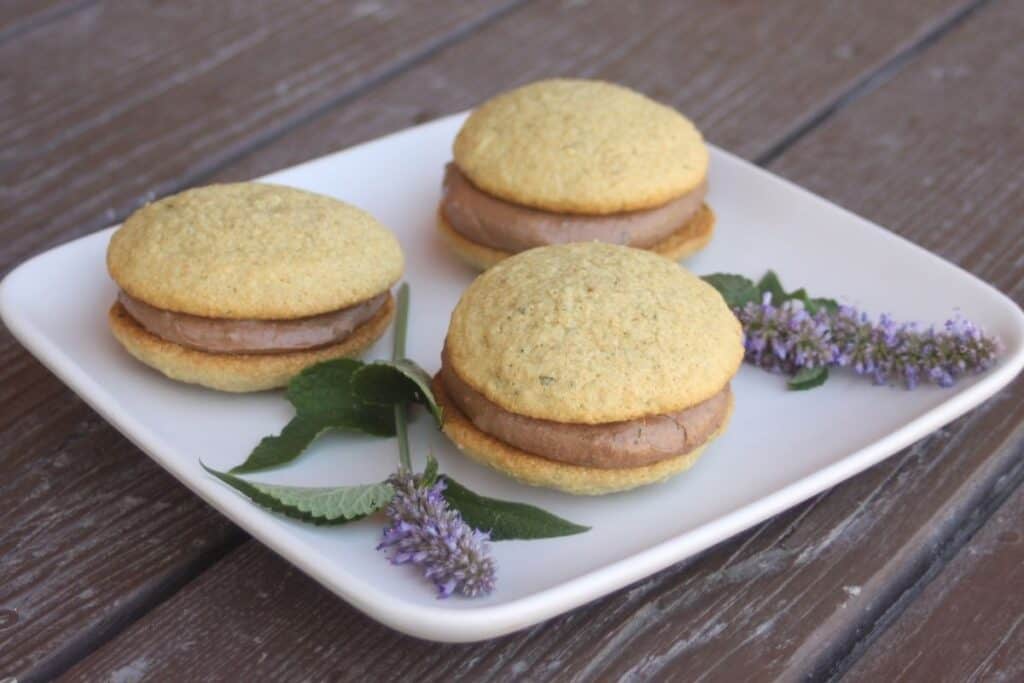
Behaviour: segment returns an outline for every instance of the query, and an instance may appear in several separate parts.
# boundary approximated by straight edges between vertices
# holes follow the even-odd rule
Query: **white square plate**
[[[525,487],[468,461],[419,412],[411,434],[417,464],[433,451],[445,472],[484,495],[529,502],[593,528],[586,534],[543,541],[494,543],[499,571],[498,589],[488,598],[436,600],[432,587],[408,567],[391,567],[375,548],[383,525],[378,518],[332,528],[311,527],[267,513],[200,470],[199,459],[224,470],[242,461],[262,436],[277,431],[292,415],[281,393],[235,396],[174,383],[133,360],[113,341],[105,317],[117,290],[106,274],[104,254],[112,228],[77,240],[29,260],[5,278],[0,294],[4,322],[22,343],[87,402],[164,468],[243,528],[357,608],[397,630],[437,641],[471,641],[494,637],[542,621],[640,579],[723,540],[867,468],[969,410],[1010,382],[1024,364],[1024,315],[1012,301],[982,281],[897,236],[725,152],[713,149],[709,201],[719,216],[713,245],[686,264],[697,273],[736,272],[758,277],[770,266],[781,274],[785,283],[904,319],[941,322],[957,310],[1003,340],[1007,352],[996,369],[946,390],[927,386],[912,392],[880,387],[838,371],[825,387],[809,392],[786,392],[782,379],[746,365],[735,380],[736,411],[730,428],[690,471],[666,483],[602,498],[581,498]],[[435,234],[434,218],[443,168],[463,114],[411,129],[268,176],[267,180],[336,196],[367,209],[398,233],[408,258],[407,279],[413,289],[408,355],[435,372],[451,309],[475,275],[447,252]],[[325,437],[291,466],[257,476],[260,480],[301,485],[339,485],[382,480],[397,463],[395,440],[336,434]],[[368,357],[387,357],[390,335],[373,347]]]

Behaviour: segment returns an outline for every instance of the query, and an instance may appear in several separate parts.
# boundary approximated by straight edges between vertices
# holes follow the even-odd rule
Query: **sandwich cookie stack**
[[[136,358],[173,379],[231,392],[257,391],[282,386],[303,369],[320,361],[359,354],[384,333],[395,312],[390,289],[402,275],[404,260],[399,244],[390,232],[364,211],[326,196],[270,184],[240,183],[200,187],[153,203],[135,212],[113,236],[107,252],[108,271],[121,290],[108,318],[115,337]]]
[[[743,360],[742,327],[716,290],[670,261],[648,251],[591,242],[539,248],[508,258],[478,277],[462,296],[453,313],[433,388],[444,408],[444,431],[465,454],[521,481],[578,494],[605,494],[659,481],[689,468],[708,444],[726,428],[734,403],[729,384]]]
[[[704,201],[707,191],[708,151],[698,130],[682,114],[625,87],[599,81],[560,79],[537,82],[505,93],[486,102],[472,113],[455,139],[452,162],[446,167],[443,196],[439,209],[438,228],[448,244],[462,259],[482,270],[511,255],[535,247],[575,242],[598,241],[647,249],[676,260],[705,247],[713,235],[714,215]]]

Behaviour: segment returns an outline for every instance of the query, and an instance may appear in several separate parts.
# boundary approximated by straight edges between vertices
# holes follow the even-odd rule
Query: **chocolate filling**
[[[729,385],[706,401],[681,411],[626,421],[591,425],[555,422],[518,415],[499,407],[467,384],[452,368],[446,350],[442,354],[441,379],[450,398],[478,429],[510,445],[532,454],[570,464],[605,469],[629,468],[648,465],[689,452],[703,445],[722,426],[728,415],[732,392]]]
[[[340,342],[352,334],[357,327],[374,316],[386,301],[388,295],[386,291],[359,304],[324,314],[303,318],[283,320],[242,320],[209,318],[160,309],[132,297],[122,290],[118,295],[118,300],[132,317],[149,332],[169,342],[211,353],[279,353],[316,348]]]
[[[566,214],[543,211],[511,203],[488,194],[473,185],[454,163],[446,165],[441,212],[453,230],[475,243],[510,252],[517,252],[540,246],[585,241],[597,241],[643,248],[654,246],[682,228],[700,210],[707,192],[706,183],[670,202],[654,209],[605,215]]]

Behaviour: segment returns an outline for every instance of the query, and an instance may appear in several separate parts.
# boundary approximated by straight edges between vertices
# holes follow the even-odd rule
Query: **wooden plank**
[[[231,0],[226,2],[177,4],[103,3],[88,7],[66,20],[49,24],[0,46],[0,63],[20,65],[4,84],[7,95],[0,117],[0,183],[4,188],[0,213],[0,264],[12,264],[42,247],[101,227],[147,199],[169,192],[260,141],[264,141],[327,106],[343,101],[522,0],[449,1],[409,8],[398,2],[284,4],[270,0]]]
[[[936,549],[947,544],[961,525],[1020,477],[1024,382],[1019,381],[984,406],[877,467],[688,563],[523,633],[469,646],[436,646],[402,637],[357,614],[261,547],[248,543],[73,670],[72,678],[89,679],[137,669],[155,677],[215,675],[226,670],[245,676],[300,675],[311,678],[353,678],[391,675],[425,680],[513,678],[574,680],[671,677],[680,680],[794,679],[827,674],[906,588],[927,572]],[[1024,93],[1007,91],[1024,60],[1024,46],[1016,39],[1024,25],[1019,7],[1004,4],[984,7],[879,89],[851,104],[780,157],[774,169],[945,254],[1022,300],[1024,288],[1018,273],[1024,247],[1006,227],[1024,211],[1024,198],[1011,190],[1024,182],[1024,139],[1000,134],[1014,130]],[[464,105],[409,94],[437,77],[442,92],[471,82],[471,67],[522,44],[525,53],[506,56],[532,78],[544,69],[531,70],[529,56],[549,47],[528,38],[549,35],[565,41],[545,15],[524,30],[511,18],[452,48],[351,107],[374,106],[366,113],[339,111],[285,137],[289,150],[267,149],[223,176],[260,171],[294,155],[308,137],[342,143],[360,134],[359,121],[391,116],[366,126],[397,124],[450,109],[422,110],[419,101],[458,108]],[[652,70],[644,51],[659,40],[657,30],[622,50],[641,55],[637,73]],[[948,101],[984,103],[970,121],[942,104]],[[965,212],[964,199],[984,196],[985,213]],[[694,76],[680,69],[677,95],[682,98]],[[971,124],[984,127],[960,143],[951,145]],[[193,632],[202,649],[171,636]],[[765,143],[769,136],[753,122],[751,138]],[[747,155],[769,148],[742,140]],[[758,118],[739,106],[735,116],[748,121]],[[714,125],[704,125],[712,139],[723,141]],[[626,69],[632,57],[620,56],[614,64]],[[485,82],[482,95],[505,85]],[[677,33],[685,28],[671,23],[666,30]],[[500,75],[502,58],[491,64]]]
[[[25,254],[55,240],[63,240],[104,219],[106,207],[135,204],[151,187],[177,184],[187,171],[234,147],[249,145],[334,100],[352,95],[382,74],[400,69],[500,11],[504,4],[448,2],[437,7],[405,8],[382,2],[291,8],[277,2],[240,2],[148,5],[129,3],[95,5],[0,44],[0,62],[6,66],[0,94],[0,274]],[[5,512],[0,544],[0,676],[49,678],[241,541],[243,535],[146,458],[72,394],[2,331],[0,346],[0,499],[18,504]]]
[[[0,672],[22,679],[32,669],[44,680],[53,668],[60,670],[83,650],[89,650],[147,604],[155,602],[245,538],[228,520],[211,514],[205,504],[146,459],[135,448],[79,400],[69,394],[55,378],[41,377],[31,391],[40,402],[3,432],[3,473],[0,494],[6,503],[0,545]]]
[[[523,10],[482,32],[485,37],[454,44],[439,55],[359,99],[354,106],[342,106],[225,168],[215,179],[249,179],[389,132],[469,108],[499,91],[541,78],[565,75],[602,78],[627,84],[675,106],[692,118],[712,141],[750,159],[758,158],[836,102],[881,66],[977,3],[936,0],[921,3],[861,2],[854,7],[836,2],[826,11],[814,0],[791,0],[784,3],[645,3],[641,12],[635,4],[616,2],[549,2]]]
[[[856,664],[844,679],[855,682],[924,680],[933,682],[1024,681],[1024,663],[1019,656],[1024,650],[1024,594],[1018,588],[1024,584],[1024,544],[1021,533],[1024,523],[1024,487],[1020,487],[999,509],[983,528],[921,593]]]

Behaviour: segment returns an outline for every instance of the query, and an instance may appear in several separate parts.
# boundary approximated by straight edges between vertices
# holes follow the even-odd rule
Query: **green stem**
[[[407,429],[407,420],[406,415],[407,405],[403,402],[395,404],[394,408],[395,414],[396,429],[398,437],[400,464],[400,469],[407,472],[411,472],[412,470],[408,436]]]
[[[409,287],[407,283],[402,283],[398,290],[396,315],[394,332],[393,361],[397,361],[405,358],[405,351],[407,335],[409,304]],[[399,446],[400,467],[403,471],[412,472],[411,460],[407,426],[407,406],[405,402],[401,402],[394,405],[396,430]]]

